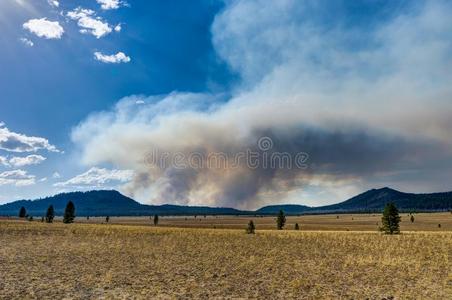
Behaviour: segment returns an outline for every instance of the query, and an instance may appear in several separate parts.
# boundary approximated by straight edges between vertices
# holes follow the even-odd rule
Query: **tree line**
[[[387,203],[383,211],[382,226],[378,229],[387,234],[400,234],[400,226],[401,218],[398,209],[394,203]],[[73,202],[69,201],[66,206],[63,218],[63,223],[69,224],[74,222],[75,216],[75,206]],[[283,210],[280,210],[276,218],[276,226],[278,230],[283,230],[286,223],[286,216]],[[53,205],[50,205],[47,210],[45,218],[43,216],[41,220],[52,224],[55,217],[55,211]],[[26,209],[22,206],[19,211],[19,218],[28,218],[29,220],[33,220],[32,216],[27,215]],[[254,222],[250,219],[246,231],[249,234],[254,234],[256,229]],[[154,225],[157,226],[159,221],[159,216],[155,214],[153,220]],[[294,229],[299,231],[300,227],[299,224],[295,223]],[[409,221],[414,222],[414,217],[412,214]],[[106,219],[107,224],[110,218],[108,215]]]
[[[400,234],[400,226],[401,218],[399,214],[399,211],[393,202],[386,204],[386,205],[383,211],[382,222],[382,226],[378,229],[386,234]],[[280,210],[276,218],[276,226],[278,230],[282,230],[284,228],[286,221],[286,217],[283,211],[284,210]],[[256,229],[254,222],[250,220],[246,229],[246,233],[250,234],[254,234]],[[295,222],[294,229],[299,231],[300,227],[299,224]],[[414,221],[414,216],[411,215],[410,221],[413,223]]]
[[[75,218],[75,206],[73,202],[69,201],[66,206],[63,217],[63,223],[70,224],[68,223],[73,223]],[[42,217],[41,221],[44,221],[48,223],[53,223],[53,221],[55,217],[55,211],[53,205],[50,205],[47,210],[45,217]],[[33,221],[33,217],[28,215],[26,211],[25,207],[22,206],[19,211],[19,218],[26,218]]]

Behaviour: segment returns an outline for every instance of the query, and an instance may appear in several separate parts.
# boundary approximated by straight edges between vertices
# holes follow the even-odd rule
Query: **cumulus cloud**
[[[60,39],[64,32],[64,28],[60,25],[58,21],[50,21],[45,18],[40,19],[32,19],[23,24],[23,28],[26,29],[37,36],[48,39]]]
[[[96,0],[98,4],[102,5],[101,6],[101,9],[106,10],[118,9],[119,8],[126,5],[126,3],[120,0]]]
[[[30,40],[26,38],[20,38],[20,41],[25,45],[29,47],[33,47],[34,45],[34,43]]]
[[[6,171],[2,173],[0,173],[0,186],[4,185],[25,186],[34,185],[36,182],[36,177],[33,175],[28,174],[26,171],[22,170],[18,170]]]
[[[104,63],[112,63],[116,64],[119,63],[127,63],[131,61],[131,58],[123,53],[124,52],[119,52],[115,54],[111,55],[107,55],[103,54],[100,52],[95,52],[94,55],[95,59]]]
[[[22,167],[30,165],[36,165],[41,163],[46,160],[46,158],[40,155],[27,155],[29,156],[21,157],[13,157],[10,159],[9,160],[9,164],[13,166],[14,167]]]
[[[122,100],[111,110],[92,115],[74,129],[71,139],[81,147],[84,164],[110,163],[136,172],[128,187],[131,194],[142,200],[186,204],[223,205],[254,209],[266,202],[285,201],[297,193],[322,188],[343,188],[350,192],[385,184],[412,190],[432,188],[445,189],[449,188],[448,175],[452,170],[451,131],[452,64],[451,5],[447,2],[428,2],[390,20],[383,21],[372,28],[334,26],[322,19],[324,15],[317,5],[302,1],[268,2],[257,0],[227,2],[225,9],[216,17],[212,27],[213,43],[218,54],[242,79],[231,98],[225,102],[221,95],[178,93],[157,97],[129,97]],[[146,158],[151,154],[160,158],[167,153],[188,155],[192,153],[208,154],[222,152],[229,158],[248,149],[257,151],[257,143],[262,136],[272,139],[272,152],[296,153],[305,152],[309,154],[308,169],[249,167],[243,163],[233,168],[177,168],[170,164],[163,168],[153,166]]]
[[[134,172],[130,170],[115,170],[117,169],[109,170],[109,169],[93,167],[86,172],[75,177],[67,181],[55,183],[54,186],[59,187],[82,187],[80,188],[89,187],[102,187],[109,184],[114,183],[122,183],[130,181],[132,179]]]
[[[67,16],[73,20],[76,20],[78,25],[81,29],[80,30],[81,33],[85,33],[90,34],[94,36],[98,39],[102,37],[107,35],[112,32],[112,29],[108,22],[103,21],[101,17],[96,17],[95,11],[88,9],[84,9],[79,7],[69,12],[68,11]]]
[[[40,137],[29,136],[22,134],[10,131],[7,127],[4,126],[4,123],[0,123],[0,149],[11,152],[35,152],[39,150],[46,150],[52,152],[60,152],[54,145],[50,144],[48,140],[44,138]]]

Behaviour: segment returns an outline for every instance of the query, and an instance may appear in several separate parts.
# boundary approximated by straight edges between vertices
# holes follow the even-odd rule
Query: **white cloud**
[[[115,32],[119,32],[123,29],[122,28],[121,24],[117,24],[114,28]]]
[[[108,23],[103,21],[100,17],[96,17],[95,11],[88,9],[84,9],[79,7],[74,10],[67,13],[67,16],[72,19],[77,21],[78,26],[81,28],[80,31],[82,33],[86,33],[90,34],[94,36],[98,39],[112,32],[112,28]]]
[[[9,165],[8,159],[6,157],[2,156],[0,156],[0,166],[8,167]]]
[[[100,52],[95,52],[94,55],[96,60],[100,61],[104,63],[127,63],[131,61],[131,59],[128,55],[127,57],[123,52],[118,52],[117,54],[111,55],[107,55],[103,54]]]
[[[27,136],[23,134],[17,133],[11,131],[6,127],[4,127],[4,123],[0,123],[0,149],[12,152],[35,152],[43,149],[47,150],[51,152],[60,152],[54,145],[50,144],[48,140],[41,137]]]
[[[34,43],[30,40],[26,38],[20,38],[20,41],[25,45],[29,47],[33,47],[34,45]]]
[[[35,178],[35,176],[29,174],[25,171],[20,169],[18,170],[6,171],[2,173],[0,173],[0,186],[4,185],[8,185],[23,186],[33,185],[36,183]]]
[[[36,165],[41,163],[46,160],[46,158],[40,155],[29,155],[25,157],[13,157],[10,159],[9,160],[9,164],[15,167],[21,167],[31,165]]]
[[[60,25],[58,21],[48,21],[47,18],[42,18],[40,19],[32,19],[23,24],[23,28],[28,30],[39,37],[42,37],[48,39],[60,39],[64,33],[64,29]]]
[[[115,170],[117,169],[110,170],[102,168],[93,167],[86,172],[75,177],[67,181],[63,182],[59,182],[54,184],[55,187],[64,187],[68,186],[77,187],[100,187],[104,186],[113,182],[120,183],[124,183],[129,181],[132,179],[134,172],[130,170]]]
[[[57,179],[61,178],[61,176],[58,172],[54,172],[52,176],[53,179]]]
[[[48,0],[49,5],[50,5],[57,8],[59,7],[59,1],[53,0]]]
[[[102,5],[101,6],[101,9],[106,10],[117,9],[121,6],[125,6],[126,4],[126,3],[120,0],[96,0],[98,4]]]

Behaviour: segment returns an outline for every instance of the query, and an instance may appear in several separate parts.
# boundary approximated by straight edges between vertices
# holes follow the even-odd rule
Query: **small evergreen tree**
[[[43,217],[41,217],[41,222],[44,222],[45,218]]]
[[[412,223],[413,223],[415,219],[413,215],[411,215],[410,220]]]
[[[277,221],[277,228],[278,230],[282,230],[285,224],[286,220],[285,214],[284,214],[283,210],[280,210],[278,215],[277,218],[276,223]]]
[[[400,224],[401,218],[397,208],[394,203],[388,203],[385,207],[383,213],[382,222],[382,226],[381,230],[385,232],[387,234],[396,234],[400,233],[399,222]]]
[[[299,230],[300,228],[298,223],[295,223],[295,230]]]
[[[157,226],[159,221],[159,216],[156,214],[154,217],[154,225]]]
[[[75,218],[75,207],[72,201],[69,201],[66,206],[64,214],[63,222],[67,224],[72,223],[74,223],[73,222]]]
[[[27,217],[28,221],[33,221],[34,217],[33,219],[33,216],[29,216]]]
[[[22,206],[20,209],[19,214],[19,218],[25,218],[27,214],[26,215],[26,211],[25,207]]]
[[[110,217],[108,216],[106,216],[106,223],[110,223],[109,222]]]
[[[254,234],[255,232],[255,226],[253,221],[251,219],[248,224],[248,226],[246,230],[246,233],[249,234]]]
[[[50,205],[47,210],[46,217],[46,222],[48,223],[52,223],[55,215],[54,210],[54,209],[53,205]]]

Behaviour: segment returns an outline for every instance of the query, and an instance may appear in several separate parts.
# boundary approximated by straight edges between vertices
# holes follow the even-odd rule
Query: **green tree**
[[[46,217],[46,222],[49,223],[53,223],[54,215],[55,217],[54,209],[53,205],[50,205],[47,210]]]
[[[156,214],[154,217],[154,221],[153,221],[155,226],[157,226],[159,221],[159,216]]]
[[[69,201],[66,206],[63,219],[63,222],[67,224],[72,223],[74,223],[73,222],[75,218],[75,207],[72,201]]]
[[[249,234],[254,234],[255,232],[255,226],[253,221],[251,219],[248,224],[248,226],[246,230],[246,233]]]
[[[110,217],[108,216],[106,216],[106,223],[109,223]]]
[[[401,218],[397,208],[394,203],[388,203],[385,207],[383,213],[382,222],[382,226],[381,230],[385,232],[387,234],[396,234],[400,233],[399,222],[400,224]]]
[[[293,229],[298,230],[300,229],[300,228],[298,223],[295,223],[295,228]]]
[[[282,230],[286,222],[286,218],[284,213],[283,210],[280,210],[278,215],[277,218],[276,223],[277,221],[277,228],[278,230]]]
[[[413,223],[415,219],[413,215],[411,215],[410,220],[412,223]]]
[[[26,215],[26,211],[25,207],[22,206],[20,209],[19,213],[19,217],[21,218],[25,218],[27,214]]]

